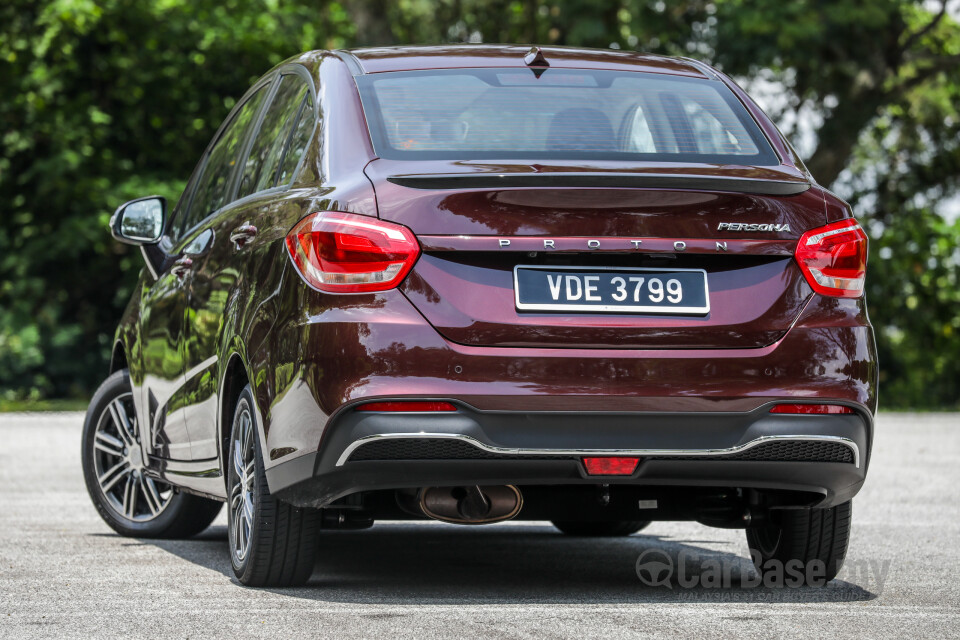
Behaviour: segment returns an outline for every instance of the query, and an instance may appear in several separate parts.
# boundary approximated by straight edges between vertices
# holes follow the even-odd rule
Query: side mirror
[[[165,198],[158,196],[149,196],[127,202],[119,207],[111,218],[110,225],[112,236],[119,242],[136,245],[154,244],[160,240],[164,227],[166,204]]]

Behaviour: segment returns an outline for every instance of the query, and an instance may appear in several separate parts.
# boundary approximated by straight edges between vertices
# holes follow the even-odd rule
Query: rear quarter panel
[[[300,393],[298,372],[310,347],[295,340],[283,340],[276,328],[300,325],[305,321],[308,310],[297,297],[319,295],[308,287],[292,267],[285,245],[285,236],[296,222],[309,213],[326,210],[337,210],[376,217],[377,213],[374,190],[362,170],[374,156],[354,81],[345,63],[335,55],[320,56],[316,71],[319,123],[299,174],[291,190],[256,206],[250,217],[258,228],[258,234],[240,268],[244,274],[238,283],[236,299],[228,310],[219,356],[221,381],[232,356],[242,357],[253,391],[262,426],[265,463],[270,468],[280,458],[305,451],[285,451],[284,446],[266,446],[271,425],[278,420],[294,429],[309,430],[318,410],[313,400],[305,406],[280,402],[283,398]],[[302,407],[291,412],[283,407]]]

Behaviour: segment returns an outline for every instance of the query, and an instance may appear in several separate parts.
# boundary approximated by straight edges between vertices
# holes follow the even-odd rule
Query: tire
[[[278,500],[269,494],[264,468],[257,421],[251,390],[248,384],[242,391],[235,407],[230,439],[229,456],[226,465],[228,472],[228,533],[231,561],[235,575],[242,584],[255,587],[284,587],[304,584],[309,580],[315,563],[320,523],[320,510],[298,508]]]
[[[221,510],[222,502],[188,494],[150,474],[140,447],[140,429],[133,406],[131,387],[127,370],[120,370],[108,377],[97,390],[90,403],[83,426],[81,460],[86,487],[94,505],[102,519],[118,533],[124,536],[144,538],[188,538],[206,529]]]
[[[613,537],[628,536],[641,530],[649,525],[651,521],[552,521],[552,524],[564,534],[575,536],[600,537]]]
[[[799,561],[803,567],[803,584],[810,586],[822,586],[837,576],[842,567],[848,546],[851,529],[852,511],[852,502],[848,501],[832,508],[820,509],[784,510],[777,513],[775,522],[768,525],[746,529],[747,540],[755,566],[762,575],[767,571],[783,571],[787,563]],[[810,571],[815,561],[822,563],[822,570],[815,574]]]

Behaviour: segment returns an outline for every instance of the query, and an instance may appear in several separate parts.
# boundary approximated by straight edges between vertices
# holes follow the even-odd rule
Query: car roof
[[[510,67],[525,68],[524,56],[532,50],[530,45],[523,46],[517,45],[460,44],[433,46],[407,46],[351,49],[343,52],[355,59],[361,73],[374,73],[436,69],[494,67]],[[712,73],[709,67],[694,60],[646,54],[632,51],[543,46],[539,48],[551,68],[624,70],[629,71],[639,71],[706,78]]]

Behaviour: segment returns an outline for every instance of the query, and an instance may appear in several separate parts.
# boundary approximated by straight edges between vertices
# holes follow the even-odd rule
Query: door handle
[[[171,272],[180,279],[184,278],[191,268],[193,264],[193,262],[191,258],[184,256],[177,260],[171,268]]]
[[[248,222],[236,228],[230,235],[230,240],[236,244],[237,249],[241,248],[248,242],[255,237],[258,231],[256,227]]]

